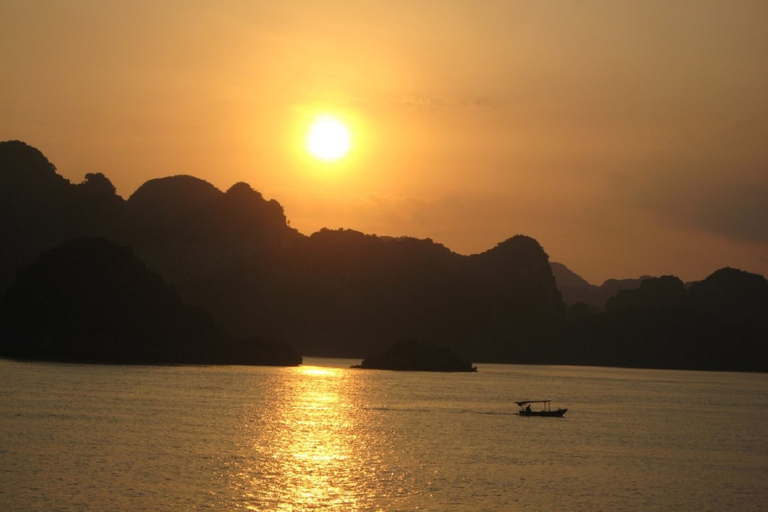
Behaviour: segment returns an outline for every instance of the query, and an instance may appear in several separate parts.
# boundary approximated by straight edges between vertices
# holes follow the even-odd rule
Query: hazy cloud
[[[465,98],[422,95],[401,95],[403,96],[391,97],[390,102],[397,105],[422,109],[470,108],[481,108],[493,106],[499,102],[488,97],[471,97]]]
[[[723,129],[699,135],[686,134],[642,165],[624,187],[623,193],[634,203],[666,215],[671,221],[694,226],[737,241],[768,243],[768,120],[763,119],[733,124]]]

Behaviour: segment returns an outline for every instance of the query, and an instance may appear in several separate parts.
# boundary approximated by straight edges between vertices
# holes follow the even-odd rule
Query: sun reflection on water
[[[361,510],[375,498],[379,484],[377,472],[382,470],[375,441],[366,438],[367,434],[361,432],[358,423],[365,410],[355,403],[356,392],[353,372],[337,368],[299,367],[285,370],[270,391],[280,404],[279,409],[264,414],[263,410],[253,417],[247,418],[247,442],[239,468],[236,486],[244,507],[251,510]]]

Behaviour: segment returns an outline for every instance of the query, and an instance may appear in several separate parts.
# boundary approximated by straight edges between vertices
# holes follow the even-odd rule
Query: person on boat
[[[530,412],[531,411],[531,407],[529,403],[526,408],[526,412]]]

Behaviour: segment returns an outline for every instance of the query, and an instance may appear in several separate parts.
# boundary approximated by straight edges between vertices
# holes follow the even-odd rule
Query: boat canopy
[[[549,403],[552,401],[550,400],[526,400],[522,401],[518,401],[514,403],[517,404],[515,405],[522,406],[533,403]]]

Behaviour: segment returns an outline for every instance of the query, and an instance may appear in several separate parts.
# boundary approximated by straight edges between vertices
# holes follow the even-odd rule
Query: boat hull
[[[531,411],[523,410],[519,411],[519,415],[524,416],[531,416],[554,417],[562,417],[568,409],[556,409],[558,410],[550,411],[545,410],[543,411]]]

